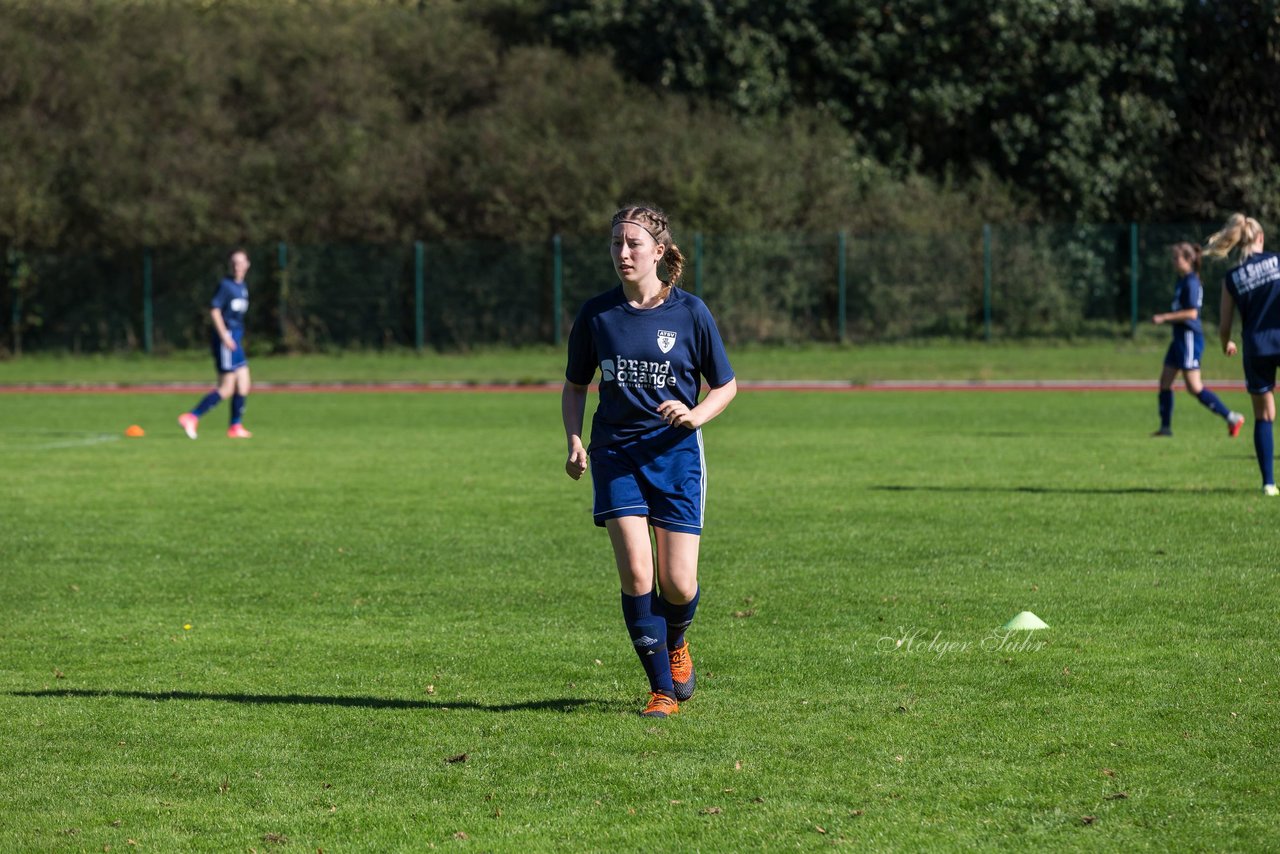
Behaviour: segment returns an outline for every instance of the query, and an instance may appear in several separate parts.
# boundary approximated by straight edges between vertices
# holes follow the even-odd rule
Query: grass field
[[[736,371],[743,380],[837,380],[850,381],[954,379],[963,380],[1072,379],[1156,379],[1168,341],[1168,330],[1151,327],[1131,340],[1085,340],[1074,343],[980,342],[938,341],[860,346],[814,345],[791,347],[734,347],[731,351]],[[467,353],[359,352],[252,357],[251,362],[256,380],[271,382],[394,381],[561,382],[564,375],[565,349],[549,347],[519,349],[490,348]],[[14,360],[0,360],[0,384],[89,382],[134,383],[211,381],[211,368],[208,354],[190,352],[152,357],[141,355],[76,356],[37,354]],[[1239,360],[1227,360],[1210,344],[1204,358],[1204,378],[1242,388]]]
[[[824,393],[745,392],[706,432],[712,483],[702,561],[703,603],[690,637],[699,671],[699,694],[667,722],[639,719],[644,681],[625,634],[607,539],[589,520],[590,486],[566,479],[556,394],[255,395],[246,420],[257,436],[240,444],[221,437],[221,409],[195,443],[171,423],[190,395],[0,395],[0,650],[0,850],[706,850],[823,848],[1261,850],[1275,845],[1277,782],[1276,534],[1280,502],[1261,498],[1248,431],[1238,440],[1183,394],[1172,441],[1152,440],[1154,393]],[[1042,616],[1049,630],[1004,637],[997,627],[1022,609]],[[147,439],[117,438],[134,421],[149,427]],[[1248,401],[1233,387],[1223,397],[1238,410]]]

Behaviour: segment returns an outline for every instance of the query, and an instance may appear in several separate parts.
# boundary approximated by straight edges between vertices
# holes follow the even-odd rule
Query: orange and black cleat
[[[670,666],[676,699],[681,702],[689,700],[693,695],[696,684],[696,678],[688,643],[686,639],[680,647],[669,651]]]
[[[678,704],[674,697],[662,692],[651,692],[649,702],[641,714],[642,716],[664,718],[676,714],[679,710]]]

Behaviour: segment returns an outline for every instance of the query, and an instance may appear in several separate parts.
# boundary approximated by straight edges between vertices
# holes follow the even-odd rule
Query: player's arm
[[[1237,350],[1235,343],[1231,339],[1231,334],[1234,317],[1235,302],[1224,280],[1220,302],[1220,309],[1219,334],[1223,352],[1229,356],[1234,356]]]
[[[1152,319],[1155,324],[1171,323],[1193,321],[1197,319],[1199,311],[1195,308],[1190,308],[1172,312],[1154,314]]]
[[[723,412],[736,395],[737,390],[736,377],[723,385],[710,390],[700,403],[690,409],[678,400],[668,400],[659,405],[657,411],[669,424],[690,429],[697,429]]]
[[[566,473],[575,480],[579,479],[588,467],[588,456],[582,440],[582,436],[585,408],[589,390],[589,385],[573,383],[566,380],[562,392],[562,415],[568,448],[568,457],[565,465]]]
[[[213,307],[210,311],[211,320],[219,337],[227,348],[231,350],[236,349],[236,342],[226,326],[221,309],[217,307]]]

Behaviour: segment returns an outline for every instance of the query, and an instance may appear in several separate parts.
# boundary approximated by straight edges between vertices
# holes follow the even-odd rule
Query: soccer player
[[[1230,257],[1236,264],[1224,277],[1221,296],[1219,333],[1223,351],[1227,356],[1236,355],[1237,348],[1231,336],[1234,313],[1237,308],[1241,317],[1242,359],[1247,389],[1251,396],[1254,412],[1254,447],[1261,475],[1264,496],[1280,496],[1274,477],[1274,446],[1273,427],[1276,411],[1273,393],[1277,367],[1280,363],[1280,255],[1264,252],[1264,234],[1258,221],[1241,213],[1232,214],[1222,229],[1207,238],[1205,253],[1213,257]]]
[[[212,322],[211,348],[218,377],[218,386],[202,398],[194,408],[178,417],[178,422],[190,439],[197,439],[199,419],[225,398],[231,397],[230,425],[227,434],[229,438],[246,439],[253,435],[242,424],[243,413],[250,388],[250,373],[243,346],[244,319],[248,309],[248,289],[245,279],[251,264],[244,249],[235,249],[228,257],[229,275],[222,279],[211,303],[210,314]]]
[[[1188,242],[1180,242],[1171,247],[1173,266],[1178,275],[1171,312],[1154,314],[1152,319],[1155,324],[1172,324],[1173,339],[1166,353],[1160,378],[1159,403],[1160,428],[1151,435],[1159,437],[1172,437],[1171,422],[1174,405],[1173,382],[1178,372],[1182,372],[1186,390],[1202,404],[1227,422],[1229,436],[1233,438],[1238,435],[1245,420],[1243,415],[1229,410],[1214,393],[1201,384],[1200,361],[1205,343],[1199,314],[1203,303],[1203,290],[1199,276],[1201,261],[1201,248]]]
[[[696,679],[686,636],[699,600],[697,565],[707,482],[701,427],[722,412],[736,394],[736,380],[714,320],[703,301],[677,288],[683,266],[683,255],[673,241],[665,213],[652,206],[634,205],[621,208],[613,217],[611,255],[621,285],[584,303],[571,330],[561,411],[568,445],[567,474],[577,481],[590,465],[594,490],[593,520],[608,531],[619,575],[624,622],[650,683],[650,698],[641,715],[666,718],[693,694]],[[584,448],[582,436],[588,385],[599,370],[599,404],[592,420],[590,448]],[[711,388],[702,402],[698,400],[704,378]],[[659,277],[660,265],[668,271],[666,281]]]

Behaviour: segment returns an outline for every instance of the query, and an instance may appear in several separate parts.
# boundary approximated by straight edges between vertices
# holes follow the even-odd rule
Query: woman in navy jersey
[[[1225,276],[1222,289],[1219,332],[1224,354],[1231,356],[1238,352],[1231,335],[1234,315],[1238,309],[1241,318],[1242,359],[1247,389],[1251,396],[1254,412],[1254,444],[1265,496],[1280,496],[1274,477],[1274,447],[1273,424],[1276,412],[1273,392],[1277,368],[1280,364],[1280,255],[1264,252],[1264,234],[1258,221],[1236,212],[1221,229],[1206,240],[1205,254],[1214,257],[1227,257],[1236,264]]]
[[[229,438],[246,439],[252,435],[242,424],[243,412],[250,389],[250,373],[243,345],[245,316],[248,309],[248,289],[245,280],[250,264],[247,254],[243,249],[236,249],[228,257],[229,275],[222,279],[211,303],[210,314],[213,328],[211,332],[211,348],[218,379],[218,386],[206,395],[192,410],[177,417],[179,423],[190,439],[197,439],[199,418],[225,398],[231,397],[230,425],[227,434]]]
[[[1214,393],[1201,385],[1200,360],[1204,345],[1200,314],[1203,301],[1203,291],[1200,279],[1201,249],[1186,241],[1171,246],[1172,262],[1178,277],[1171,311],[1153,315],[1154,324],[1172,324],[1173,339],[1167,351],[1160,379],[1159,403],[1160,427],[1152,436],[1165,437],[1172,436],[1171,422],[1174,405],[1173,382],[1178,372],[1182,372],[1186,390],[1202,404],[1227,422],[1229,436],[1233,438],[1239,434],[1244,418],[1241,414],[1230,411]]]
[[[684,258],[672,238],[666,214],[653,206],[630,205],[613,216],[611,254],[620,285],[585,302],[570,333],[561,411],[568,445],[567,474],[577,481],[590,466],[594,491],[593,520],[609,534],[619,574],[624,622],[650,683],[650,698],[641,715],[667,718],[692,696],[696,680],[686,635],[699,599],[697,568],[707,477],[700,427],[722,412],[736,394],[736,381],[715,323],[703,301],[677,288]],[[588,385],[599,371],[599,403],[592,421],[590,447],[584,447],[582,436]],[[704,378],[711,389],[700,403],[698,398]]]

